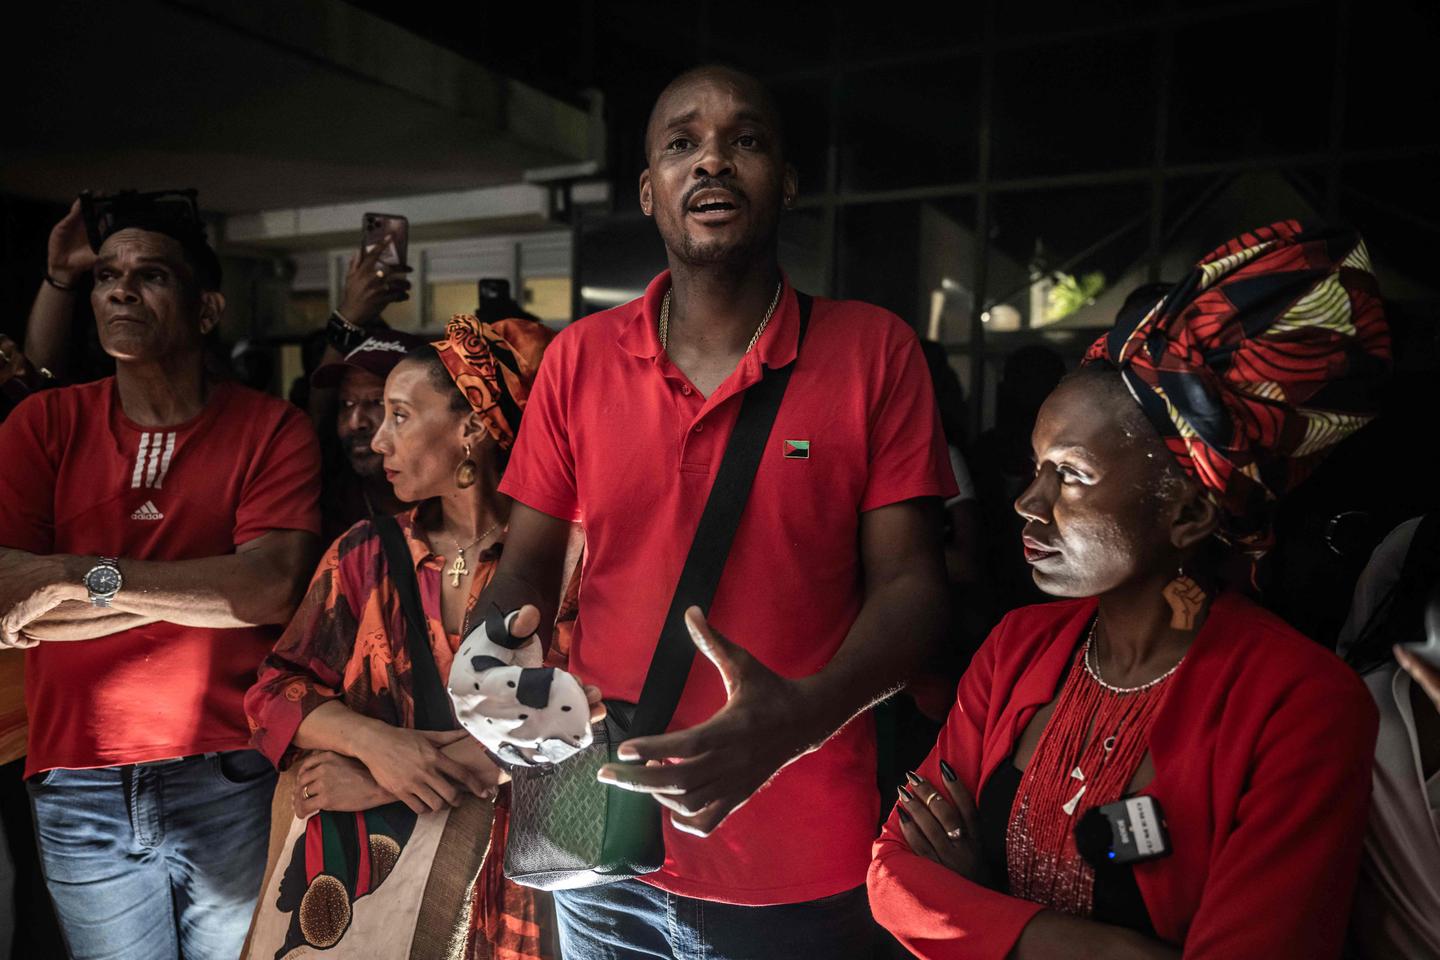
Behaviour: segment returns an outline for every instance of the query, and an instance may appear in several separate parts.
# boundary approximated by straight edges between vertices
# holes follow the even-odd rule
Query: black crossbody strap
[[[383,545],[392,583],[399,597],[406,624],[406,647],[410,656],[416,730],[452,730],[457,726],[446,690],[438,670],[430,644],[429,630],[423,614],[413,560],[397,521],[393,516],[381,514],[373,518],[372,523]]]
[[[684,621],[684,611],[695,605],[708,612],[722,574],[758,467],[804,340],[810,317],[812,297],[797,291],[799,322],[796,360],[781,368],[764,370],[761,381],[748,388],[688,553],[645,680],[629,732],[630,737],[663,733],[673,716],[697,652]]]

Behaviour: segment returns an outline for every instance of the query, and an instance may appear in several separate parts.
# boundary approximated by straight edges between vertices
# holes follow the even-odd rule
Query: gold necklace
[[[748,353],[753,349],[766,328],[778,304],[783,288],[783,282],[777,284],[774,296],[762,320],[752,336],[744,352]],[[658,334],[662,350],[667,349],[668,333],[668,322],[671,299],[671,290],[667,290],[663,299],[660,313]]]
[[[467,576],[471,572],[466,565],[464,555],[465,547],[460,547],[457,541],[452,538],[452,544],[456,549],[456,558],[447,572],[451,579],[451,587],[459,588],[461,578]],[[504,520],[497,522],[473,540],[467,546],[472,547],[482,541],[500,527]]]

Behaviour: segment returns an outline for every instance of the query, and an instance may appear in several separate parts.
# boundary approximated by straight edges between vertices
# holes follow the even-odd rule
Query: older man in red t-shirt
[[[72,956],[118,958],[235,958],[241,947],[263,873],[274,772],[264,757],[249,749],[241,698],[303,589],[318,548],[318,452],[305,415],[275,398],[206,376],[202,340],[220,317],[219,265],[198,223],[141,209],[136,226],[116,225],[94,257],[92,299],[101,345],[116,362],[116,376],[88,384],[43,392],[24,401],[0,427],[0,645],[26,648],[26,697],[30,723],[27,767],[44,872]],[[69,293],[77,276],[46,278],[56,293]]]
[[[569,526],[582,523],[587,543],[569,668],[612,699],[637,700],[681,568],[745,395],[766,369],[795,364],[711,608],[688,619],[700,651],[667,734],[630,740],[618,749],[621,760],[667,760],[663,765],[620,764],[601,768],[601,780],[648,793],[665,808],[666,865],[651,876],[556,894],[566,960],[617,956],[743,958],[867,957],[871,923],[863,885],[878,816],[874,732],[866,708],[899,687],[942,631],[946,602],[939,502],[955,490],[926,365],[916,335],[893,314],[863,303],[816,299],[802,344],[797,296],[777,266],[777,219],[795,198],[795,175],[782,156],[780,121],[769,95],[750,76],[704,68],[684,75],[665,89],[652,112],[639,199],[665,241],[670,266],[637,301],[581,320],[560,334],[546,353],[501,490],[515,499],[507,548],[487,597],[508,610],[527,602],[553,609]]]

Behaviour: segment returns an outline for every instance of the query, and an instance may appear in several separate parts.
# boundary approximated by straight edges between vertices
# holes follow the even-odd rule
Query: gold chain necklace
[[[446,574],[451,578],[451,586],[458,589],[462,577],[467,576],[471,572],[465,563],[464,552],[467,547],[472,547],[476,545],[498,529],[504,521],[499,520],[465,547],[460,547],[457,541],[452,538],[452,544],[456,549],[456,557]]]
[[[774,296],[762,320],[752,336],[744,352],[748,353],[753,349],[766,328],[778,304],[783,288],[783,281],[777,284]],[[668,323],[671,298],[671,290],[667,290],[663,299],[660,313],[658,334],[662,350],[666,350],[668,343]]]

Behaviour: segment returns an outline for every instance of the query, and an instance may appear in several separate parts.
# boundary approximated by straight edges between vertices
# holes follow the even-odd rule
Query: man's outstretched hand
[[[808,692],[802,682],[781,677],[712,628],[698,607],[691,607],[684,617],[695,645],[722,675],[728,701],[711,719],[686,730],[628,740],[617,748],[618,759],[643,761],[644,765],[606,764],[596,774],[601,782],[654,796],[655,800],[672,811],[671,822],[679,830],[706,837],[789,762],[816,747],[832,730],[821,730],[812,710],[807,710]]]

